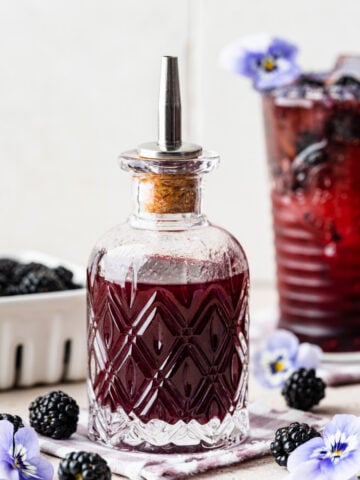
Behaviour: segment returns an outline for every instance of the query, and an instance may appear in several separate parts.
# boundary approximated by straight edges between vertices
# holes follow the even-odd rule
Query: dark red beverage
[[[137,418],[146,423],[154,419],[174,424],[180,420],[186,423],[195,420],[203,425],[213,418],[223,420],[227,413],[232,413],[245,396],[247,366],[244,362],[247,338],[247,301],[248,271],[230,278],[202,283],[168,285],[127,282],[123,285],[110,282],[97,274],[89,290],[90,325],[89,334],[89,365],[90,377],[97,405],[114,411],[123,409],[129,418]]]
[[[360,347],[360,83],[350,78],[340,81],[336,84],[325,84],[324,77],[314,77],[301,78],[295,85],[270,92],[264,99],[264,107],[268,157],[272,182],[272,200],[280,307],[280,326],[293,331],[301,340],[317,343],[327,352],[342,352],[359,351]]]

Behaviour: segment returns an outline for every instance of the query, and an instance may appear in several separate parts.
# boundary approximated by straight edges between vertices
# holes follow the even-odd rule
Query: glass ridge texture
[[[356,352],[360,350],[360,125],[360,83],[347,79],[343,84],[326,86],[320,77],[273,91],[263,96],[263,102],[268,158],[271,180],[271,192],[280,312],[280,327],[293,331],[301,340],[319,344],[325,352]]]
[[[194,182],[184,183],[184,188],[192,188],[195,198],[193,211],[166,215],[150,213],[146,207],[148,196],[142,194],[142,176],[149,171],[148,160],[131,158],[124,156],[122,166],[134,174],[134,212],[125,223],[114,228],[99,240],[92,253],[88,269],[88,339],[89,361],[88,384],[90,410],[89,431],[90,438],[116,448],[161,452],[176,452],[199,451],[239,443],[246,436],[249,426],[247,406],[248,360],[248,299],[249,275],[246,257],[238,241],[225,230],[209,223],[201,209],[201,176],[218,160],[204,157],[187,166],[186,174],[192,174]],[[172,171],[167,180],[179,170],[167,162]],[[150,189],[147,181],[145,194]]]

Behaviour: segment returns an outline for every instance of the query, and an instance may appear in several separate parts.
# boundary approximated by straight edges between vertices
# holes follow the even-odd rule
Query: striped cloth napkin
[[[317,370],[317,374],[324,380],[327,385],[332,386],[360,383],[360,352],[353,355],[346,354],[326,355]],[[278,317],[277,309],[271,308],[269,309],[256,311],[251,315],[250,330],[250,335],[251,347],[250,351],[254,352],[261,344],[263,339],[267,337],[276,327],[276,320]]]
[[[95,452],[101,455],[107,462],[112,472],[132,480],[174,480],[186,478],[187,476],[212,469],[231,465],[268,454],[270,444],[277,429],[290,423],[296,421],[308,423],[318,429],[327,422],[316,415],[295,410],[274,410],[264,405],[257,403],[253,403],[249,406],[251,430],[248,438],[239,446],[229,449],[219,449],[204,453],[182,454],[157,454],[125,452],[108,448],[90,441],[87,437],[87,411],[82,409],[77,433],[68,440],[55,440],[40,436],[40,445],[42,452],[62,458],[69,452],[82,450]]]

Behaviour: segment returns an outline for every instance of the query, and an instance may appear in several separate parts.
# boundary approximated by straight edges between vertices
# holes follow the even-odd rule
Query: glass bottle
[[[163,57],[159,109],[159,141],[122,154],[121,167],[132,173],[135,209],[127,222],[114,228],[99,240],[92,253],[88,267],[89,437],[114,448],[164,452],[195,451],[236,444],[246,436],[249,425],[247,407],[248,360],[248,302],[249,272],[245,254],[237,240],[225,230],[211,224],[201,209],[202,177],[217,165],[219,158],[217,154],[202,151],[201,147],[181,142],[181,111],[177,61],[176,57]]]

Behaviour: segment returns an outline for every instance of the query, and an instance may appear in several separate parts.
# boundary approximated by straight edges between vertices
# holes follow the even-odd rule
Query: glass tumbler
[[[291,86],[277,89],[264,95],[263,102],[268,162],[271,180],[271,193],[280,313],[280,327],[293,331],[301,340],[316,343],[326,352],[358,352],[360,348],[360,83],[347,79],[335,84],[328,85],[323,77],[308,79]]]

